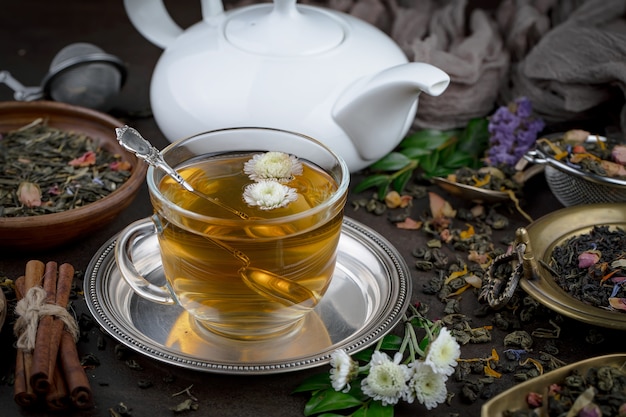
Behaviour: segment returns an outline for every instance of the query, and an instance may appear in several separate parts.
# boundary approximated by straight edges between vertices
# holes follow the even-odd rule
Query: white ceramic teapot
[[[449,76],[434,66],[423,63],[409,63],[405,55],[392,39],[375,27],[350,15],[314,6],[297,5],[295,0],[276,0],[272,3],[250,5],[225,12],[221,0],[201,0],[203,20],[183,31],[170,17],[162,0],[124,0],[125,7],[132,23],[144,37],[164,50],[153,73],[150,95],[152,110],[159,128],[170,141],[217,128],[248,126],[281,128],[309,135],[325,143],[344,158],[352,172],[368,166],[391,151],[407,133],[415,116],[420,91],[436,97],[449,85]]]

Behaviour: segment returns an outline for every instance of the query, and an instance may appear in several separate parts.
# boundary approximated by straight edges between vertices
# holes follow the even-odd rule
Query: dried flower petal
[[[567,143],[571,143],[571,144],[584,142],[589,138],[590,132],[584,130],[578,129],[572,129],[565,132],[563,136],[563,141]]]
[[[611,297],[608,299],[610,307],[620,310],[626,310],[626,298],[622,298]]]
[[[626,166],[613,162],[605,160],[601,160],[600,163],[601,167],[605,170],[608,177],[621,177],[626,176]]]
[[[424,222],[418,221],[416,221],[408,217],[404,220],[404,221],[396,223],[396,227],[400,229],[413,230],[418,230],[422,227],[423,223]]]
[[[95,152],[91,151],[87,151],[81,156],[74,159],[67,163],[71,166],[79,167],[83,167],[95,165],[96,161],[96,156]]]
[[[529,392],[526,398],[527,402],[527,404],[532,408],[537,408],[541,406],[543,402],[543,396],[540,394],[536,392]]]
[[[17,192],[17,196],[19,201],[27,207],[36,207],[41,206],[41,191],[38,185],[34,183],[26,181],[24,181],[19,184]]]
[[[598,250],[590,250],[581,253],[578,257],[578,268],[588,268],[596,263],[600,260],[601,254]]]
[[[626,165],[626,145],[615,145],[612,150],[611,155],[613,161],[617,163],[622,165]]]
[[[130,171],[132,166],[129,162],[125,161],[115,161],[109,164],[109,169],[113,171]]]

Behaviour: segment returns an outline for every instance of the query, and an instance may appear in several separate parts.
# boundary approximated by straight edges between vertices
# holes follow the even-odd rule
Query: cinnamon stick
[[[35,344],[35,348],[33,352],[33,365],[29,378],[30,384],[35,392],[39,394],[45,394],[49,392],[52,378],[56,361],[56,352],[52,356],[51,347],[51,340],[54,317],[47,315],[40,318],[38,326]],[[46,293],[46,303],[53,304],[56,302],[57,282],[57,262],[50,261],[46,263],[42,281],[42,285]]]
[[[30,373],[32,358],[31,354],[18,349],[17,351],[16,358],[14,386],[14,401],[19,405],[25,407],[32,407],[36,402],[37,398],[28,381],[28,376]],[[24,276],[20,276],[15,282],[17,299],[20,300],[24,297],[25,293],[26,280]]]
[[[43,279],[43,275],[45,270],[45,266],[43,262],[36,260],[31,260],[27,262],[25,270],[25,279],[24,292],[22,296],[25,296],[29,289],[35,286],[40,285]]]
[[[35,392],[42,393],[48,392],[50,388],[50,377],[54,374],[57,363],[57,357],[59,350],[59,345],[64,328],[64,324],[62,320],[49,316],[41,318],[37,335],[36,350],[34,357],[35,366],[30,377],[30,382]],[[65,309],[69,300],[74,273],[74,269],[71,264],[65,263],[60,266],[57,273],[57,262],[47,262],[43,285],[47,295],[46,301],[52,304],[55,304]]]
[[[51,383],[50,389],[45,399],[46,403],[48,409],[54,411],[61,411],[69,409],[71,405],[66,384],[59,366],[55,366],[53,376]]]
[[[67,384],[71,402],[77,409],[86,409],[93,406],[93,397],[89,382],[82,366],[78,358],[78,354],[75,342],[69,332],[64,331],[61,338],[59,359],[65,380]]]

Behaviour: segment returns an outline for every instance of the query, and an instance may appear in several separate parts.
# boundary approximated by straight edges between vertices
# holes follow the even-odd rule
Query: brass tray
[[[176,366],[202,371],[229,374],[269,374],[300,370],[328,364],[332,351],[341,348],[351,354],[367,348],[390,331],[402,318],[411,299],[412,283],[408,268],[401,255],[388,241],[368,227],[348,218],[344,218],[338,249],[337,264],[330,287],[318,306],[308,315],[299,331],[286,337],[257,342],[237,341],[217,336],[199,327],[180,306],[171,306],[154,303],[135,294],[121,275],[114,258],[115,236],[105,243],[93,257],[85,273],[84,289],[87,306],[97,322],[113,337],[130,348],[151,358]],[[152,235],[134,243],[133,258],[139,260],[136,267],[151,281],[164,285],[164,278],[156,236]]]
[[[510,410],[526,410],[529,408],[526,402],[527,393],[534,392],[542,393],[545,388],[551,384],[560,382],[574,370],[578,370],[584,373],[588,368],[609,365],[620,367],[626,365],[626,354],[613,354],[595,357],[577,362],[557,369],[519,384],[509,389],[494,397],[483,405],[481,409],[481,417],[502,417],[505,411]]]
[[[529,238],[536,261],[543,260],[546,264],[550,264],[550,258],[554,248],[572,237],[587,233],[596,225],[607,225],[621,228],[626,230],[626,203],[601,203],[597,204],[575,206],[555,211],[531,223],[527,228]],[[582,302],[569,294],[558,285],[548,270],[539,265],[537,269],[539,275],[533,279],[520,279],[520,285],[528,294],[547,307],[559,313],[579,321],[603,327],[626,330],[626,313],[596,307]]]

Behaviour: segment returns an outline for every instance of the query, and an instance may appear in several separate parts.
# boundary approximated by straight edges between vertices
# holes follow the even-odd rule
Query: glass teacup
[[[138,294],[153,301],[168,304],[178,303],[206,329],[223,336],[245,340],[260,340],[287,334],[296,330],[306,314],[315,308],[330,284],[334,271],[349,181],[349,171],[341,157],[319,142],[302,134],[267,128],[231,128],[203,133],[171,144],[162,152],[166,162],[173,167],[197,190],[210,197],[205,199],[188,191],[161,171],[150,167],[147,173],[147,180],[154,216],[129,225],[119,236],[116,246],[116,259],[122,276]],[[167,282],[165,288],[149,283],[136,270],[132,254],[132,240],[157,234],[163,270]]]

